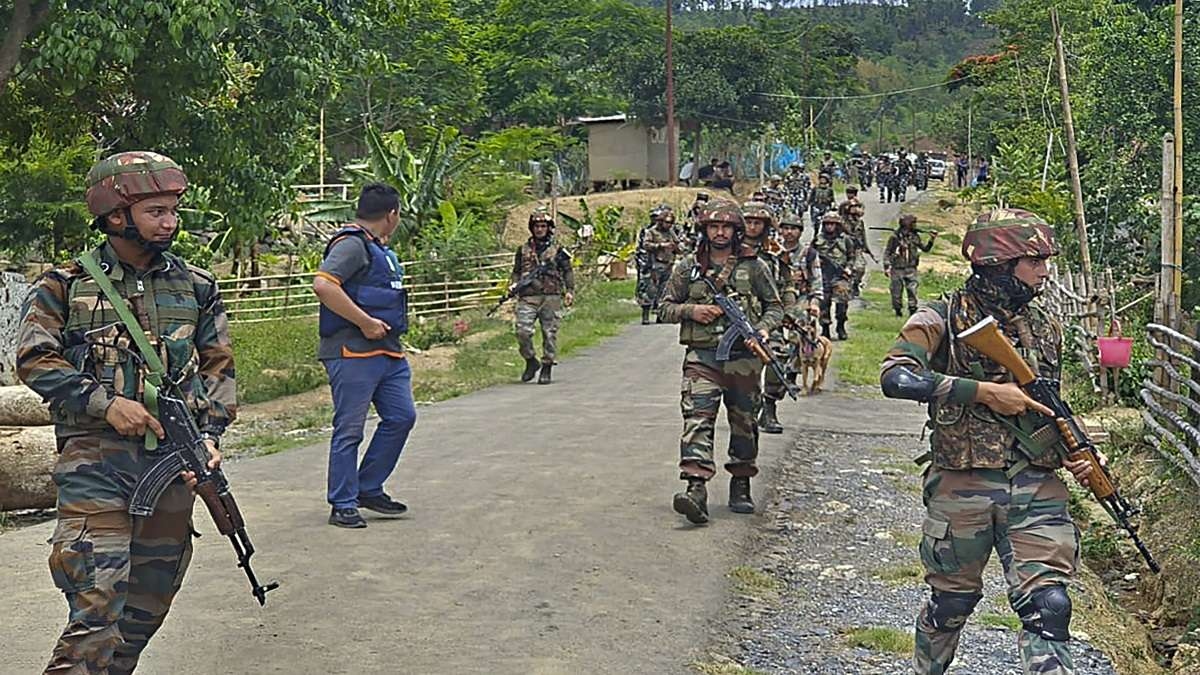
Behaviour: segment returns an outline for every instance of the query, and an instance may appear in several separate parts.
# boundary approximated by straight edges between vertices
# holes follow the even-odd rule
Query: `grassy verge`
[[[914,649],[914,637],[911,631],[904,631],[888,627],[860,627],[852,630],[846,634],[845,639],[852,647],[860,647],[882,652],[887,652],[899,654],[911,654]]]

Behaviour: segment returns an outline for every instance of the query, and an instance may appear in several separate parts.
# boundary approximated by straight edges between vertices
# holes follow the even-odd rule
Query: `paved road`
[[[681,351],[672,326],[630,326],[623,334],[561,364],[553,386],[507,384],[420,409],[418,423],[389,491],[412,507],[411,515],[397,520],[372,519],[367,530],[342,530],[325,525],[325,446],[312,446],[227,466],[259,552],[254,559],[259,576],[283,581],[264,609],[257,608],[225,542],[216,535],[206,513],[196,514],[203,535],[175,609],[145,655],[139,673],[439,673],[683,673],[705,644],[709,620],[723,608],[727,572],[741,561],[756,516],[736,516],[725,510],[726,480],[713,481],[713,523],[696,530],[670,510],[670,495],[680,486],[675,469],[679,428],[678,389]],[[51,584],[45,562],[52,522],[0,536],[0,586],[11,591],[0,595],[1,674],[35,673],[42,666],[65,617],[63,600]],[[754,484],[761,502],[771,477],[771,466],[802,420],[811,431],[847,429],[886,435],[911,428],[915,406],[868,404],[826,395],[780,409],[788,434],[762,437],[763,477]],[[870,225],[894,220],[896,208],[867,202]],[[717,444],[728,437],[722,422]]]

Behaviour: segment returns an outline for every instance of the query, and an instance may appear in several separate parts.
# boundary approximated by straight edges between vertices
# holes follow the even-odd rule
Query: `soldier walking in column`
[[[1016,345],[1039,376],[1057,380],[1061,375],[1062,329],[1055,319],[1033,302],[1049,275],[1047,260],[1058,252],[1051,227],[1035,214],[1015,209],[998,209],[980,216],[964,236],[962,251],[973,267],[963,289],[921,308],[909,318],[881,366],[881,385],[885,396],[929,403],[930,452],[918,461],[932,461],[925,474],[923,495],[926,511],[919,550],[931,592],[916,621],[914,671],[922,675],[943,675],[953,661],[963,627],[983,595],[983,573],[994,548],[998,555],[1008,587],[1008,601],[1022,622],[1017,645],[1025,674],[1069,675],[1075,671],[1068,646],[1072,604],[1066,588],[1079,565],[1078,533],[1068,512],[1069,491],[1055,470],[1064,466],[1085,486],[1091,469],[1088,461],[1071,462],[1050,410],[1029,397],[1016,383],[1009,372],[957,337],[986,317],[994,317],[1004,335]]]
[[[736,299],[756,329],[765,337],[780,324],[783,314],[782,303],[769,271],[751,248],[743,246],[745,223],[739,206],[731,201],[712,202],[701,215],[704,235],[695,254],[686,256],[674,268],[658,313],[663,322],[680,324],[680,341],[685,347],[681,393],[681,411],[684,423],[680,443],[680,478],[687,481],[687,489],[673,497],[673,508],[696,525],[709,521],[706,484],[716,473],[714,454],[714,426],[719,409],[723,401],[731,430],[726,470],[731,474],[729,508],[736,513],[753,513],[755,506],[751,496],[750,479],[757,474],[758,435],[755,418],[759,403],[762,362],[747,348],[735,349],[728,361],[717,361],[717,346],[728,325],[721,308],[714,303],[714,288]]]
[[[636,255],[638,266],[637,300],[642,309],[642,325],[649,324],[651,311],[657,311],[660,298],[676,258],[686,246],[684,238],[675,226],[675,217],[672,208],[664,204],[651,211],[651,224],[641,230],[638,236],[638,249]]]
[[[158,383],[177,383],[205,439],[212,469],[220,466],[219,439],[236,414],[233,352],[226,315],[214,276],[168,251],[179,230],[178,203],[188,184],[183,170],[169,158],[153,152],[123,152],[101,161],[87,173],[86,206],[94,218],[93,227],[107,238],[98,248],[38,279],[23,308],[17,347],[17,366],[20,379],[49,403],[59,450],[52,477],[57,487],[57,525],[50,539],[49,568],[55,585],[63,592],[70,615],[45,672],[57,674],[132,674],[145,647],[162,624],[183,581],[192,554],[191,517],[195,494],[183,480],[169,484],[150,517],[133,517],[128,510],[135,485],[163,455],[158,449],[165,430],[153,413]],[[160,353],[164,372],[152,370],[140,345]],[[115,307],[116,298],[128,305],[138,325],[126,324]]]
[[[516,251],[510,282],[510,291],[519,288],[515,325],[520,354],[525,361],[525,369],[521,377],[522,382],[530,382],[536,374],[539,384],[550,384],[552,370],[557,352],[557,333],[561,319],[561,308],[573,304],[574,278],[571,257],[568,251],[554,241],[554,220],[545,209],[538,209],[530,215],[527,225],[532,237]],[[539,363],[533,341],[536,322],[541,324],[543,354]]]
[[[782,250],[774,238],[774,216],[767,203],[747,202],[741,207],[745,225],[745,246],[752,248],[769,271],[779,293],[785,315],[794,310],[797,298],[791,279],[779,257]],[[781,434],[784,430],[777,417],[777,403],[786,393],[785,386],[773,369],[764,369],[764,395],[757,421],[759,429],[764,433]],[[769,345],[776,358],[783,362],[788,358],[788,348],[782,324],[771,331]]]
[[[836,333],[838,341],[848,339],[846,326],[854,276],[856,271],[854,254],[856,247],[852,238],[844,231],[842,221],[838,213],[830,211],[821,218],[821,232],[812,245],[821,260],[822,279],[824,284],[821,311],[822,336],[830,338],[830,328],[836,315]]]
[[[908,295],[907,309],[910,315],[917,311],[919,278],[918,269],[921,252],[930,252],[938,233],[933,233],[928,242],[922,243],[919,232],[915,227],[917,220],[915,215],[906,214],[900,218],[898,230],[888,240],[884,254],[884,270],[890,279],[891,302],[896,316],[902,316],[903,297],[906,291]]]
[[[867,232],[864,218],[865,214],[865,207],[858,197],[859,192],[857,187],[849,184],[846,188],[846,200],[839,205],[838,212],[842,219],[845,231],[849,234],[855,245],[854,260],[854,273],[852,281],[852,298],[860,295],[862,282],[866,271],[866,256],[874,257],[869,248],[867,241]]]

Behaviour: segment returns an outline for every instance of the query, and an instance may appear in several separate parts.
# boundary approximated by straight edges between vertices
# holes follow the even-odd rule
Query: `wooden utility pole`
[[[318,184],[319,198],[323,199],[324,186],[325,142],[325,106],[320,107],[319,124],[318,170],[317,180]]]
[[[1061,28],[1056,9],[1051,8],[1051,17],[1055,38],[1055,46],[1062,108],[1067,144],[1067,156],[1074,202],[1074,207],[1081,268],[1084,281],[1083,296],[1090,299],[1093,282],[1092,270],[1078,161],[1076,140],[1071,107]]]
[[[666,81],[666,123],[668,166],[668,186],[676,186],[678,173],[677,138],[675,132],[675,108],[673,58],[673,32],[672,28],[673,0],[666,0],[666,36],[665,59]],[[693,173],[698,169],[693,164]]]
[[[813,105],[810,104],[809,114],[809,124],[808,128],[809,134],[809,138],[808,143],[810,151],[815,150],[815,115]]]
[[[968,175],[966,178],[968,186],[971,182],[971,174],[974,168],[974,159],[972,143],[973,123],[973,108],[968,102],[967,157]]]
[[[877,154],[883,154],[883,133],[884,111],[881,109],[878,122],[878,131]]]
[[[1175,289],[1176,269],[1175,234],[1175,145],[1174,137],[1170,132],[1163,135],[1162,164],[1162,180],[1160,204],[1161,222],[1161,241],[1159,291],[1155,307],[1155,319],[1157,323],[1174,327],[1176,318],[1177,296]]]
[[[1174,101],[1173,105],[1174,123],[1174,141],[1173,212],[1174,246],[1173,251],[1173,295],[1177,303],[1182,293],[1183,201],[1184,174],[1183,155],[1184,144],[1182,107],[1183,87],[1182,69],[1183,23],[1183,0],[1176,0],[1174,18]],[[1179,329],[1177,312],[1171,327]]]

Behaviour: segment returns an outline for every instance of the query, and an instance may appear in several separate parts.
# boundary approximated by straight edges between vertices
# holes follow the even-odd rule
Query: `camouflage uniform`
[[[780,256],[782,249],[773,237],[773,217],[772,224],[764,230],[760,237],[752,240],[747,234],[746,245],[754,250],[767,269],[779,293],[785,315],[794,315],[798,297],[790,275]],[[786,387],[773,370],[768,368],[763,373],[765,397],[757,418],[759,428],[765,433],[782,433],[783,429],[776,417],[775,403],[786,395]],[[774,356],[782,362],[788,360],[789,350],[782,324],[770,332],[769,344]],[[768,205],[747,201],[743,206],[743,215],[746,219],[771,217]]]
[[[637,300],[641,307],[657,309],[664,287],[679,250],[684,248],[682,235],[673,225],[665,228],[657,224],[653,224],[642,229],[638,238],[639,255],[645,255],[648,265],[644,278],[639,277]]]
[[[866,258],[869,251],[867,240],[867,232],[864,218],[865,208],[856,195],[852,195],[839,205],[838,212],[842,219],[845,231],[849,234],[855,245],[852,286],[852,297],[858,297],[866,270]]]
[[[70,609],[69,624],[58,641],[47,673],[131,673],[145,645],[163,621],[190,561],[192,492],[179,481],[168,487],[151,518],[134,518],[126,512],[133,487],[157,457],[145,449],[141,440],[119,436],[103,417],[114,396],[141,401],[143,370],[128,354],[112,346],[136,351],[108,300],[77,262],[48,273],[37,282],[24,307],[17,352],[20,379],[50,402],[60,454],[52,475],[58,488],[58,524],[51,539],[50,569],[56,586],[64,592]],[[178,381],[203,431],[218,437],[232,420],[236,409],[233,357],[225,312],[213,276],[166,252],[150,269],[141,273],[120,262],[106,243],[97,255],[117,291],[128,300],[143,329],[162,354],[169,380]]]
[[[982,574],[993,549],[998,553],[1009,589],[1008,600],[1024,623],[1017,642],[1026,673],[1073,673],[1073,666],[1067,645],[1070,604],[1065,587],[1079,564],[1078,533],[1068,513],[1068,489],[1055,472],[1066,452],[1053,422],[1034,413],[1003,417],[975,400],[979,381],[1012,382],[1011,374],[954,336],[991,314],[1040,376],[1058,379],[1060,372],[1061,327],[1036,305],[1006,305],[1006,289],[978,274],[969,279],[966,288],[918,310],[908,320],[882,366],[881,378],[887,395],[929,402],[932,465],[925,474],[923,497],[927,509],[920,552],[932,594],[917,619],[914,667],[917,673],[944,674],[953,659],[962,629],[982,595]],[[978,220],[964,240],[964,254],[977,264],[1000,264],[989,260],[1009,261],[1026,255],[1044,257],[1056,251],[1049,227],[1023,211],[999,211]],[[900,391],[918,381],[929,387],[918,396]],[[889,382],[900,382],[903,374],[909,384],[889,389]]]
[[[812,246],[797,245],[794,249],[783,249],[778,256],[785,274],[790,280],[797,301],[789,308],[785,309],[785,317],[796,326],[806,326],[814,319],[808,314],[808,309],[814,302],[819,306],[823,304],[824,292],[821,268],[818,255]],[[789,330],[787,336],[789,347],[786,357],[785,367],[791,380],[798,372],[797,360],[805,345],[801,344],[799,330]],[[767,398],[781,400],[786,394],[786,389],[768,369],[764,393]]]
[[[760,396],[761,361],[747,350],[736,348],[730,360],[722,362],[716,360],[716,345],[729,325],[722,316],[708,325],[693,322],[691,315],[693,305],[713,304],[713,293],[698,275],[708,276],[718,288],[725,286],[727,294],[735,291],[743,309],[756,328],[772,330],[779,325],[783,314],[781,299],[771,277],[771,273],[750,248],[744,248],[724,266],[708,265],[706,251],[684,257],[673,269],[658,313],[662,323],[680,323],[680,343],[686,347],[681,388],[681,410],[684,422],[680,445],[681,477],[711,478],[716,472],[713,441],[716,416],[723,400],[730,428],[729,460],[724,466],[731,475],[752,477],[757,474],[758,433],[755,418]]]
[[[788,210],[800,217],[805,212],[808,195],[811,188],[811,182],[809,176],[797,165],[793,165],[789,170],[784,182],[784,190]]]
[[[543,353],[541,361],[543,365],[554,364],[557,352],[556,338],[561,318],[562,294],[574,292],[574,278],[570,254],[550,237],[541,242],[531,238],[516,251],[510,282],[514,284],[531,273],[542,263],[550,262],[549,268],[520,293],[515,313],[516,317],[515,326],[520,355],[527,361],[536,359],[536,351],[533,342],[536,321],[541,323]]]
[[[814,228],[819,226],[820,220],[823,215],[832,208],[835,202],[835,197],[833,189],[828,182],[821,181],[819,185],[811,191],[809,205],[810,203],[810,218]]]
[[[824,285],[820,319],[825,337],[829,337],[829,329],[835,318],[830,309],[835,309],[839,335],[844,335],[844,328],[848,315],[848,307],[852,294],[852,285],[856,268],[855,251],[856,247],[851,236],[839,228],[833,235],[828,235],[823,229],[812,245],[821,259],[822,280]]]
[[[918,303],[918,289],[919,281],[918,268],[921,251],[929,252],[934,244],[932,239],[926,244],[921,242],[919,233],[912,229],[901,228],[888,239],[884,255],[884,266],[890,277],[890,290],[892,307],[898,316],[901,312],[904,293],[908,293],[908,310],[910,314],[916,311]]]

